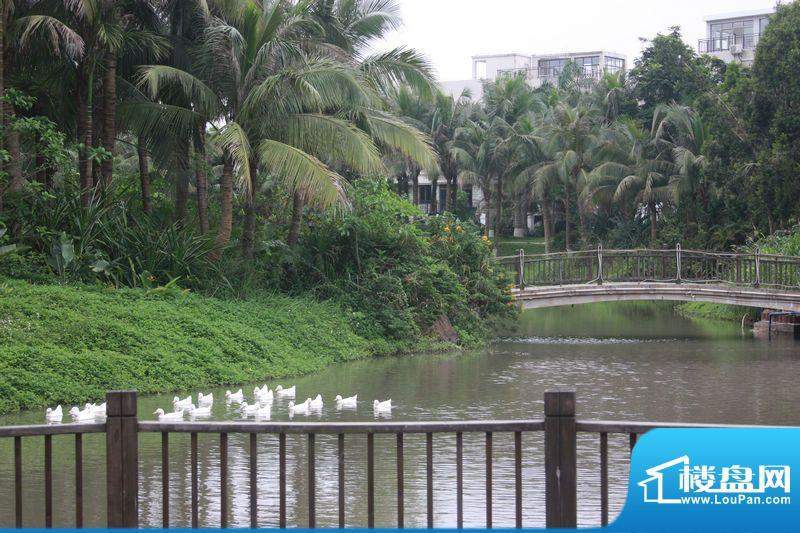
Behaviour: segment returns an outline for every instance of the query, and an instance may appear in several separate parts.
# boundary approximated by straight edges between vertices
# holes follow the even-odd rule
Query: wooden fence
[[[498,258],[499,263],[506,268],[518,287],[614,282],[657,282],[725,284],[783,289],[800,289],[800,257],[763,254],[757,249],[752,253],[732,253],[683,250],[679,244],[675,249],[660,249],[605,250],[600,245],[596,250],[527,255],[521,249],[518,255]]]
[[[625,434],[632,450],[638,436],[654,428],[727,427],[711,425],[586,421],[575,419],[575,392],[557,391],[544,393],[544,419],[517,421],[380,422],[329,423],[319,422],[193,422],[165,423],[138,420],[136,391],[119,391],[107,393],[107,419],[106,423],[0,427],[0,438],[14,439],[14,525],[23,527],[22,512],[23,482],[21,442],[23,438],[44,438],[44,522],[46,527],[53,527],[52,438],[56,435],[74,435],[75,450],[75,525],[83,527],[84,500],[83,495],[83,434],[106,433],[106,455],[107,526],[112,527],[138,527],[140,484],[138,477],[140,434],[161,434],[162,464],[162,526],[199,527],[198,498],[198,434],[217,434],[219,439],[220,524],[227,528],[229,518],[228,495],[230,490],[245,491],[230,485],[228,477],[228,439],[230,434],[246,434],[249,439],[249,523],[254,528],[259,526],[257,479],[259,469],[257,451],[260,435],[277,435],[279,464],[278,483],[279,526],[316,526],[316,435],[337,435],[338,521],[340,528],[346,525],[345,487],[345,445],[351,435],[366,436],[366,459],[367,519],[364,526],[375,527],[375,435],[394,435],[394,452],[396,459],[396,505],[397,527],[404,527],[406,513],[425,515],[427,527],[434,527],[433,440],[435,435],[455,435],[456,484],[448,489],[456,493],[457,527],[464,527],[463,435],[467,433],[485,435],[485,527],[492,527],[493,517],[493,436],[499,433],[513,434],[515,526],[523,528],[523,454],[535,451],[523,448],[523,433],[540,432],[544,434],[545,514],[547,527],[577,528],[577,437],[579,433],[597,435],[600,468],[600,507],[597,511],[602,525],[607,525],[609,518],[608,440],[610,434]],[[191,523],[177,524],[170,517],[169,451],[171,434],[190,434],[191,489],[188,495],[191,511]],[[307,524],[287,524],[286,434],[305,435],[307,450]],[[404,494],[404,437],[410,434],[425,434],[426,506],[407,510]]]

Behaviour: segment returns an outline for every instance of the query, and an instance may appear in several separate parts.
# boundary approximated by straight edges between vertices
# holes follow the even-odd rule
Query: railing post
[[[676,277],[677,283],[681,283],[682,279],[682,252],[681,245],[679,242],[676,246]]]
[[[598,246],[597,250],[598,270],[598,276],[597,283],[602,286],[603,282],[603,247],[601,242]]]
[[[575,391],[549,391],[544,394],[545,428],[546,525],[549,528],[577,528],[577,481]]]
[[[111,391],[106,394],[107,410],[106,435],[107,477],[107,524],[109,528],[138,528],[138,437],[137,396],[136,391]]]
[[[761,265],[760,248],[756,246],[755,253],[755,285],[756,287],[760,286],[761,282]]]
[[[524,278],[524,274],[525,256],[524,249],[519,249],[518,280],[518,286],[521,291],[525,288]]]

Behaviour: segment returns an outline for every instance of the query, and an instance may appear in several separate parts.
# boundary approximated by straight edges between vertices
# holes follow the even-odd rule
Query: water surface
[[[301,398],[321,393],[327,402],[322,412],[308,418],[321,421],[376,420],[370,407],[373,399],[393,398],[392,420],[540,419],[545,391],[559,386],[576,389],[578,417],[590,419],[800,425],[799,344],[793,341],[758,341],[734,324],[693,321],[676,315],[669,304],[612,303],[532,311],[523,314],[518,330],[505,335],[488,349],[466,354],[427,355],[369,360],[336,366],[314,375],[294,380]],[[455,526],[455,436],[436,436],[434,444],[434,493],[435,525]],[[159,435],[143,435],[140,440],[141,525],[161,525],[161,451]],[[249,444],[247,436],[231,435],[229,446],[229,525],[246,527],[249,523]],[[500,434],[494,436],[494,526],[514,526],[513,436]],[[405,448],[406,526],[425,526],[425,436],[407,436]],[[579,520],[583,527],[599,523],[598,438],[592,434],[579,437]],[[523,439],[524,525],[543,525],[543,496],[542,435],[526,434]],[[317,440],[317,525],[328,526],[337,524],[336,437],[320,436]],[[484,525],[484,435],[464,435],[466,526]],[[73,437],[54,437],[54,509],[57,525],[71,526],[74,518]],[[171,525],[189,525],[189,436],[173,435],[170,439],[170,489]],[[219,525],[219,448],[216,436],[200,436],[200,525]],[[376,436],[376,521],[378,526],[395,524],[395,452],[393,436]],[[85,436],[86,523],[103,526],[105,503],[104,436]],[[366,525],[365,438],[353,435],[346,441],[347,524]],[[277,526],[277,438],[263,435],[259,439],[259,524]],[[288,436],[288,523],[301,526],[306,524],[306,442],[301,436]],[[25,484],[24,505],[26,525],[42,525],[42,442],[38,439],[24,439]],[[610,437],[611,511],[616,514],[625,500],[628,452],[627,437]],[[13,501],[12,441],[0,440],[0,525],[12,525]],[[140,398],[140,417],[150,420],[156,407],[168,408],[172,395]],[[336,411],[332,399],[337,393],[346,396],[357,393],[362,401],[357,411]],[[40,423],[44,415],[39,411],[0,417],[0,424]],[[212,419],[227,420],[240,416],[217,400]],[[273,420],[288,419],[285,402],[275,402]],[[225,390],[215,389],[214,396],[221,399]],[[242,387],[251,396],[253,383]]]

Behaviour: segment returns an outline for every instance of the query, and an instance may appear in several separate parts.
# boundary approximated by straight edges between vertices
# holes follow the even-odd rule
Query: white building
[[[533,55],[513,54],[480,55],[472,57],[472,79],[445,82],[442,85],[445,92],[457,97],[467,88],[474,99],[480,99],[482,95],[482,80],[494,80],[504,74],[524,73],[532,87],[538,87],[547,81],[552,82],[556,81],[566,65],[571,62],[578,65],[583,76],[596,79],[601,77],[604,72],[617,72],[627,68],[627,57],[622,54],[601,50],[596,51]]]
[[[775,12],[774,8],[764,10],[746,11],[713,16],[706,18],[707,27],[706,38],[699,40],[698,53],[711,55],[729,63],[736,61],[748,66],[752,65],[755,55],[755,50],[761,36],[768,25],[771,17]]]

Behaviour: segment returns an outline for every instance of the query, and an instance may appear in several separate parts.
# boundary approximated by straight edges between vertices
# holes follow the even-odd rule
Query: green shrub
[[[245,301],[212,299],[177,289],[113,289],[105,287],[39,286],[16,280],[1,280],[0,285],[0,412],[58,403],[77,403],[100,398],[109,388],[135,388],[143,394],[249,382],[316,371],[334,363],[395,351],[399,346],[386,342],[374,343],[353,332],[348,315],[338,305],[306,299],[264,294]]]

